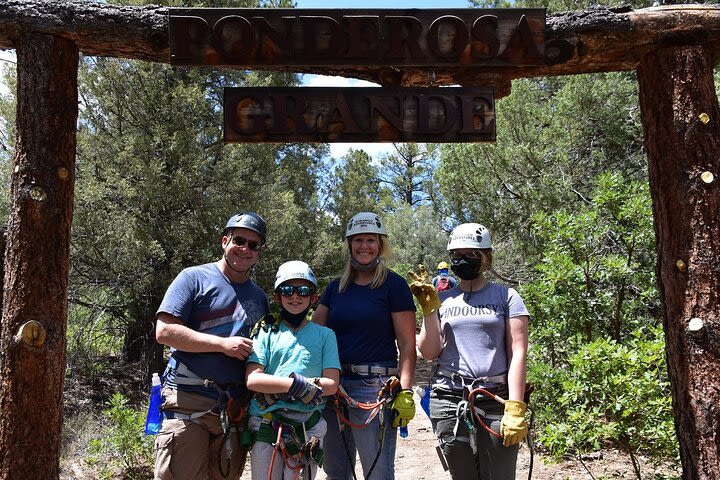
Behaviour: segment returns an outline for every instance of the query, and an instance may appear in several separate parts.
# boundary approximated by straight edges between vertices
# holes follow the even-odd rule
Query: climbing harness
[[[461,441],[466,440],[465,437],[457,437],[460,421],[464,423],[469,433],[467,440],[471,447],[473,454],[477,455],[477,443],[476,430],[478,425],[494,437],[502,439],[502,434],[494,432],[482,419],[501,420],[503,415],[490,414],[477,407],[475,403],[477,396],[481,395],[504,405],[506,401],[486,388],[475,386],[490,384],[507,384],[507,374],[476,378],[465,377],[453,372],[446,371],[438,366],[436,374],[460,383],[463,387],[462,399],[456,407],[456,415],[457,419],[452,433]],[[534,462],[534,447],[531,434],[534,422],[534,412],[529,405],[530,395],[535,388],[530,384],[526,384],[524,395],[524,401],[530,414],[530,419],[528,423],[528,434],[526,439],[530,454],[528,474],[528,480],[531,479]],[[442,454],[442,450],[438,448],[438,453],[441,457],[441,461],[445,466],[446,462]]]
[[[276,411],[265,413],[261,418],[260,426],[255,435],[254,442],[263,442],[271,444],[274,448],[268,472],[268,480],[272,479],[272,473],[278,452],[283,456],[283,466],[294,472],[294,479],[298,479],[302,473],[308,480],[311,476],[311,462],[315,462],[318,466],[322,466],[324,456],[318,437],[310,436],[306,433],[321,421],[321,412],[317,409],[308,419],[303,422],[296,421],[281,415]]]
[[[394,375],[388,378],[378,392],[376,402],[359,402],[350,397],[341,384],[333,399],[332,407],[337,416],[341,436],[348,460],[352,464],[348,445],[344,433],[344,426],[348,426],[359,429],[366,428],[375,418],[379,416],[380,427],[378,431],[378,450],[365,478],[369,479],[378,461],[384,445],[384,439],[389,419],[385,419],[385,412],[400,390],[400,380]],[[366,420],[361,424],[350,421],[348,408],[358,408],[370,412]],[[373,372],[372,368],[382,368],[385,373],[394,369],[390,367],[383,367],[365,366],[367,372]],[[351,469],[353,478],[357,480],[354,470]]]
[[[507,401],[483,388],[475,388],[467,394],[467,402],[471,408],[473,416],[478,423],[491,434],[498,438],[503,438],[500,434],[495,432],[483,422],[480,412],[484,418],[492,418],[492,416],[486,413],[474,405],[476,396],[479,394],[496,401],[504,405]],[[534,461],[534,449],[531,434],[534,421],[534,412],[529,405],[529,397],[534,389],[533,385],[527,384],[524,394],[524,400],[530,413],[530,420],[528,424],[528,433],[526,439],[530,454],[528,473],[528,480],[531,480]],[[476,453],[476,447],[474,447],[472,452]],[[472,434],[471,438],[476,438]]]
[[[323,462],[324,454],[318,438],[312,436],[308,438],[307,432],[315,426],[322,418],[320,410],[316,410],[309,418],[302,422],[285,417],[276,410],[264,414],[261,418],[260,428],[253,434],[252,443],[261,442],[268,443],[274,447],[270,462],[268,473],[268,480],[272,478],[273,469],[279,452],[283,459],[282,466],[294,472],[294,479],[297,480],[301,475],[308,480],[311,478],[311,461],[321,467]],[[274,333],[278,331],[283,320],[280,315],[267,314],[256,323],[251,331],[250,338],[256,338],[262,331]],[[279,399],[284,400],[281,395],[256,393],[254,397],[261,409],[265,410],[272,405]]]
[[[379,375],[380,376],[393,376],[397,375],[399,371],[397,367],[388,367],[376,365],[366,365],[362,364],[358,365],[352,364],[343,364],[342,369],[343,373],[349,374],[353,374],[361,376]]]
[[[250,393],[246,390],[239,396],[232,397],[231,392],[231,387],[218,384],[211,380],[201,378],[196,375],[181,362],[177,361],[174,370],[175,375],[172,381],[177,385],[200,386],[210,389],[214,388],[219,395],[214,406],[206,410],[188,414],[171,410],[164,410],[163,415],[167,418],[172,418],[193,421],[207,414],[218,414],[223,432],[223,444],[226,455],[225,467],[223,466],[221,450],[218,451],[218,471],[225,479],[230,473],[233,450],[231,438],[232,433],[236,433],[238,437],[238,442],[241,447],[246,447],[251,444],[249,432],[247,428],[247,416],[250,399]]]
[[[475,385],[490,384],[507,384],[507,374],[503,374],[492,376],[475,378],[462,376],[455,372],[446,371],[438,366],[436,369],[436,374],[447,378],[455,382],[459,382],[464,388],[468,388],[471,390]]]

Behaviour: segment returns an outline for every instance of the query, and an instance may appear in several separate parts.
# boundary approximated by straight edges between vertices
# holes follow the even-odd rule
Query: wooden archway
[[[720,479],[720,214],[720,110],[713,82],[713,71],[720,45],[720,8],[701,4],[640,9],[597,9],[549,16],[546,33],[546,65],[490,71],[470,67],[441,69],[350,67],[317,68],[308,72],[361,78],[389,86],[423,86],[432,72],[436,84],[486,85],[495,87],[497,97],[508,94],[512,78],[614,71],[637,71],[657,244],[657,275],[662,298],[667,355],[684,479]],[[5,0],[0,11],[0,49],[15,48],[18,60],[16,152],[13,161],[11,207],[4,261],[4,288],[0,344],[0,479],[59,477],[61,409],[65,354],[70,229],[72,216],[77,109],[77,71],[79,51],[88,55],[109,56],[169,63],[167,11],[160,7],[126,7],[58,0]],[[55,245],[51,250],[38,245]]]

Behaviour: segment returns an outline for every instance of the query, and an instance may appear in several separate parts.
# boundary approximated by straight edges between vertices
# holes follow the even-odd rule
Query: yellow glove
[[[406,389],[400,391],[395,398],[391,406],[391,410],[393,418],[392,426],[396,428],[405,426],[415,417],[415,405],[413,397],[413,393],[411,389]]]
[[[419,272],[419,275],[412,271],[408,272],[413,281],[410,285],[410,289],[413,295],[415,296],[423,311],[423,315],[426,317],[430,315],[440,307],[440,301],[437,292],[429,280],[429,276],[423,264],[418,264]]]
[[[528,433],[528,426],[525,419],[525,414],[528,406],[522,401],[507,400],[505,404],[504,414],[501,421],[501,434],[503,438],[503,446],[508,447],[518,443],[525,439]]]

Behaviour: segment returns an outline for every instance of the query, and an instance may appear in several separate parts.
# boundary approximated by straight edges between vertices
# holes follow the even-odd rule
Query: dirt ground
[[[443,469],[435,449],[437,442],[432,430],[429,418],[419,406],[420,399],[415,395],[415,401],[418,406],[416,415],[409,425],[409,435],[406,439],[398,438],[395,467],[395,480],[451,480],[450,474]],[[614,451],[605,450],[579,459],[563,459],[559,464],[536,452],[533,459],[532,480],[572,480],[631,479],[636,478],[629,457]],[[679,471],[674,471],[668,468],[649,465],[645,458],[640,458],[643,479],[654,480],[679,478]],[[517,465],[516,480],[528,479],[531,456],[527,443],[522,443]],[[426,385],[434,366],[418,358],[416,377],[416,385]],[[247,466],[241,480],[250,480],[249,468]],[[364,478],[358,462],[356,474],[358,480]],[[326,480],[327,476],[320,471],[316,480]]]
[[[101,377],[93,376],[93,382],[86,384],[84,375],[71,375],[65,386],[64,412],[70,415],[85,411],[93,411],[99,405],[106,405],[107,399],[119,389],[135,404],[142,404],[147,394],[140,368],[113,367],[117,362],[108,362],[105,368],[109,374]],[[450,474],[443,470],[435,449],[437,443],[428,418],[420,407],[417,395],[415,400],[418,407],[415,419],[409,425],[409,435],[406,439],[398,438],[395,467],[397,480],[450,480]],[[636,479],[628,456],[611,450],[604,450],[578,459],[564,459],[558,463],[551,462],[541,454],[535,453],[532,480],[585,480]],[[99,478],[96,465],[85,463],[85,450],[72,451],[72,445],[64,445],[65,457],[61,464],[60,480],[94,480]],[[644,458],[640,458],[643,480],[667,480],[679,478],[679,472],[669,468],[650,465]],[[527,480],[530,461],[528,445],[522,444],[516,474],[517,480]],[[417,368],[416,385],[426,385],[433,366],[419,359]],[[151,472],[146,475],[126,476],[116,478],[150,478]],[[250,480],[249,463],[241,479]],[[320,471],[316,480],[326,480],[324,473]],[[358,480],[364,478],[359,468],[356,474]]]

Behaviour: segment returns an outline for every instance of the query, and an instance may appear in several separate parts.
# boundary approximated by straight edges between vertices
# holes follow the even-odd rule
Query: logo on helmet
[[[450,239],[448,243],[452,243],[453,240],[457,241],[462,240],[471,240],[480,239],[482,238],[481,234],[480,236],[470,233],[460,233],[454,235],[450,237]]]
[[[354,220],[354,225],[352,221],[348,226],[349,231],[353,227],[361,229],[367,229],[372,227],[373,223],[379,228],[382,226],[378,217],[375,217],[375,220],[369,219],[358,219]]]
[[[482,237],[483,239],[482,232],[482,228],[481,230],[480,228],[476,230],[476,238],[477,242],[482,243]]]

